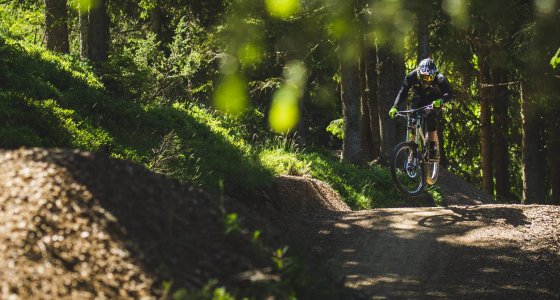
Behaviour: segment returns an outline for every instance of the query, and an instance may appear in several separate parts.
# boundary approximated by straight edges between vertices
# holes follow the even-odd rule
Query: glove
[[[443,106],[443,101],[442,99],[438,99],[434,101],[433,102],[433,107],[435,108],[439,108]]]
[[[396,107],[392,107],[390,111],[389,112],[389,116],[392,118],[394,118],[397,113],[397,109]]]

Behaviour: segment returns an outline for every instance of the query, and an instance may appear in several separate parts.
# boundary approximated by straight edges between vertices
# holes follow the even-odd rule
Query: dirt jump
[[[288,224],[286,233],[307,246],[309,257],[322,263],[344,290],[341,299],[420,299],[425,298],[560,299],[560,206],[484,205],[484,195],[466,189],[459,179],[449,175],[441,186],[447,202],[456,204],[445,208],[427,207],[380,209],[352,212],[329,186],[314,179],[285,176],[279,177],[262,195],[258,206],[249,207],[231,199],[220,199],[201,190],[149,172],[142,167],[96,154],[61,150],[22,149],[0,152],[0,267],[0,299],[126,298],[145,299],[165,298],[164,280],[194,289],[200,288],[212,278],[231,286],[240,287],[239,274],[266,266],[267,257],[259,260],[249,241],[225,236],[221,223],[223,206],[236,211],[248,221],[254,220],[250,215],[259,215],[275,225]]]

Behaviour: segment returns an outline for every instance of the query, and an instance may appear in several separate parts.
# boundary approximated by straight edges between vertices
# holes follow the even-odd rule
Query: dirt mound
[[[476,205],[492,203],[494,202],[492,197],[486,194],[475,186],[456,175],[442,168],[439,175],[437,184],[440,188],[446,205]]]
[[[239,235],[225,235],[223,206],[218,197],[213,197],[203,191],[154,174],[137,165],[109,158],[100,154],[60,150],[23,149],[16,151],[0,151],[0,282],[0,298],[18,297],[39,299],[50,298],[154,298],[163,295],[163,281],[173,282],[173,287],[200,288],[210,279],[216,279],[223,283],[231,283],[240,272],[260,268],[259,256],[249,239]],[[226,200],[226,207],[235,205]],[[236,227],[235,221],[229,226]]]
[[[351,211],[349,207],[333,189],[326,183],[319,180],[305,177],[287,176],[277,176],[272,186],[266,191],[267,197],[273,207],[277,211],[283,216],[298,216],[312,213],[316,213],[332,211]]]

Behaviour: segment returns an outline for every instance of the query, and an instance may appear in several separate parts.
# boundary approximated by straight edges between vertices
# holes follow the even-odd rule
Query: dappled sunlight
[[[298,123],[300,118],[299,103],[302,96],[307,75],[307,71],[304,65],[298,61],[293,61],[286,66],[284,74],[285,82],[283,86],[274,93],[269,115],[269,122],[272,129],[278,133],[286,133],[294,129],[294,128]]]
[[[239,61],[244,65],[254,65],[260,63],[263,58],[263,51],[261,46],[253,42],[247,42],[246,44],[242,46],[239,50]]]
[[[501,270],[491,267],[485,267],[487,268],[482,268],[481,271],[485,273],[499,273],[500,271]]]
[[[72,0],[74,1],[70,1],[71,7],[81,14],[85,14],[89,12],[90,10],[94,9],[99,6],[100,2],[100,0]]]
[[[272,129],[276,132],[281,133],[285,133],[291,130],[297,125],[300,117],[298,103],[298,92],[294,87],[286,86],[276,91],[273,97],[273,100],[269,115],[269,122]]]
[[[294,15],[298,11],[300,7],[300,0],[265,0],[267,10],[271,16],[276,17],[281,19],[285,19],[290,17]]]
[[[445,12],[455,21],[455,25],[462,28],[466,28],[468,24],[468,2],[463,0],[444,0],[442,3],[442,7]]]
[[[317,231],[323,233],[317,249],[324,243],[329,245],[326,255],[333,258],[330,267],[344,277],[344,286],[352,290],[358,290],[363,296],[404,297],[416,298],[431,297],[488,297],[492,295],[510,295],[515,298],[522,297],[549,297],[554,293],[547,281],[528,283],[523,277],[528,272],[542,273],[552,267],[550,259],[560,259],[557,255],[543,247],[530,250],[522,248],[523,241],[530,237],[522,230],[531,224],[522,210],[514,207],[500,206],[473,206],[469,207],[381,209],[348,213],[323,224]],[[512,274],[512,269],[519,269],[525,271]],[[549,288],[538,287],[538,283]]]
[[[230,113],[234,115],[238,115],[245,111],[248,107],[248,93],[245,80],[239,75],[235,74],[225,76],[217,89],[214,98],[214,104],[217,109]]]
[[[558,2],[557,0],[534,0],[534,3],[538,13],[545,15],[547,15],[553,13]]]
[[[494,249],[497,245],[501,245],[509,242],[513,242],[522,240],[523,234],[517,231],[512,231],[504,230],[492,233],[492,240],[484,239],[484,237],[488,235],[487,229],[483,228],[474,228],[467,232],[461,235],[457,236],[443,236],[436,239],[438,242],[454,244],[461,245],[467,245],[480,248]]]
[[[335,224],[336,229],[337,228],[348,229],[350,228],[350,225],[345,223],[339,223]]]
[[[356,261],[345,261],[343,264],[343,266],[347,267],[352,266],[358,266],[360,263]]]
[[[396,52],[401,51],[404,44],[404,38],[408,31],[412,29],[414,17],[411,12],[403,8],[406,2],[401,0],[385,0],[383,1],[375,1],[372,6],[371,11],[371,21],[378,25],[376,26],[372,26],[377,42],[388,47]],[[371,38],[369,41],[374,42]]]
[[[408,278],[404,278],[398,274],[387,274],[383,276],[373,277],[369,277],[365,274],[357,275],[350,275],[346,276],[345,285],[352,288],[360,288],[371,287],[376,285],[385,284],[393,284],[397,283],[409,285],[420,285],[421,283],[418,279]]]

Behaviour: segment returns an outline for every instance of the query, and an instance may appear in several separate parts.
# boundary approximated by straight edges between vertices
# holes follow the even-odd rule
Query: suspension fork
[[[425,138],[422,132],[422,118],[420,117],[415,118],[413,124],[410,115],[407,120],[407,125],[406,142],[413,142],[413,148],[414,166],[422,162],[421,155],[419,155],[420,147],[420,139],[424,140]]]
[[[421,137],[424,142],[425,142],[426,137],[424,135],[422,127],[422,118],[421,116],[416,118],[414,123],[412,125],[411,122],[411,118],[409,115],[407,122],[407,128],[406,141],[408,142],[412,141],[417,145],[421,144],[419,143]]]

